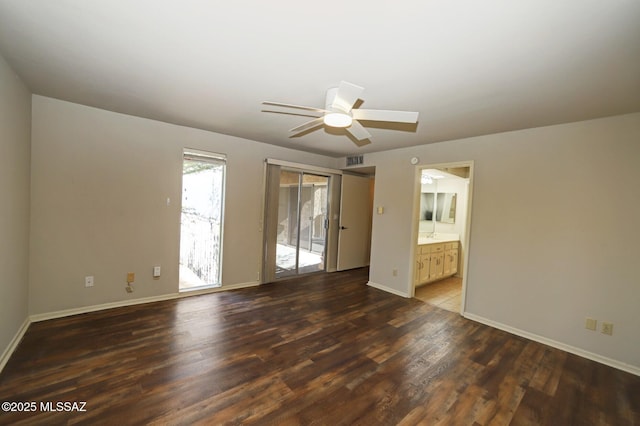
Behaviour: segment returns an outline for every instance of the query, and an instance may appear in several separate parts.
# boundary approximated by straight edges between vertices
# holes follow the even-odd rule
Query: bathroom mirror
[[[457,197],[455,193],[438,193],[437,196],[436,215],[435,219],[437,222],[448,223],[452,224],[455,223],[456,205],[456,201]]]
[[[435,210],[435,194],[430,192],[428,193],[421,193],[420,209],[419,220],[425,220],[429,221],[433,220],[433,215]]]
[[[457,193],[456,189],[459,187],[452,183],[461,178],[457,176],[438,169],[423,169],[421,172],[420,187],[420,204],[418,222],[419,220],[419,233],[424,234],[431,234],[435,233],[438,224],[447,225],[451,225],[455,224],[456,211],[457,205]],[[450,229],[451,227],[445,227],[441,229]]]
[[[447,193],[421,192],[420,205],[419,221],[426,221],[446,223],[452,224],[455,223],[456,205],[457,197],[457,193]]]
[[[420,200],[420,206],[418,215],[419,231],[421,233],[433,234],[435,231],[435,227],[434,212],[436,211],[435,206],[436,206],[435,201],[436,185],[434,181],[429,183],[423,183],[421,187]]]

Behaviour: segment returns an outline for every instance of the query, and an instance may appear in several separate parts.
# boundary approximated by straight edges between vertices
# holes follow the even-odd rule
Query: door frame
[[[421,184],[420,186],[421,172],[424,169],[433,169],[463,167],[469,167],[469,177],[467,207],[464,239],[461,240],[461,244],[465,249],[461,261],[463,271],[461,295],[460,314],[464,315],[466,311],[466,296],[468,285],[469,270],[468,269],[469,263],[471,223],[473,202],[474,170],[474,160],[454,162],[420,164],[415,166],[414,191],[414,212],[413,214],[414,222],[412,226],[412,244],[410,251],[412,258],[410,276],[410,297],[415,297],[415,287],[414,280],[416,264],[413,260],[414,259],[419,235],[419,228],[416,218],[419,216]]]
[[[227,155],[215,152],[184,147],[182,151],[181,164],[182,170],[180,184],[181,189],[180,204],[180,229],[179,246],[178,265],[179,273],[178,292],[188,292],[222,287],[223,283],[223,271],[224,235],[226,207],[227,183]],[[218,259],[218,283],[213,284],[211,282],[201,286],[185,287],[183,289],[180,285],[180,263],[182,260],[182,244],[183,233],[182,216],[184,189],[184,164],[186,160],[222,165],[221,198],[220,212],[221,216],[219,234]]]
[[[283,277],[279,278],[271,277],[270,272],[267,246],[269,245],[267,231],[268,228],[267,217],[269,207],[268,196],[268,184],[269,165],[279,166],[282,169],[286,169],[303,172],[309,174],[329,177],[328,200],[328,226],[325,247],[325,272],[331,272],[335,271],[335,265],[337,258],[337,238],[339,213],[339,201],[336,197],[339,193],[339,187],[342,174],[341,170],[270,158],[266,158],[264,164],[263,184],[262,197],[262,213],[260,221],[260,230],[263,235],[263,242],[261,246],[261,256],[262,262],[258,279],[260,284],[275,281],[284,280],[291,277]]]

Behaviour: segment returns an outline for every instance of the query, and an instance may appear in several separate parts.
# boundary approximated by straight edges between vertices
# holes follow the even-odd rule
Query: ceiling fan
[[[312,116],[316,118],[290,130],[293,137],[323,125],[336,128],[343,128],[358,141],[369,139],[372,135],[356,120],[363,120],[406,123],[417,123],[418,117],[418,112],[365,109],[353,108],[365,88],[348,82],[342,81],[339,86],[328,90],[324,109],[269,101],[261,102],[265,105],[301,110],[305,113],[293,114]],[[281,111],[268,111],[272,113]]]

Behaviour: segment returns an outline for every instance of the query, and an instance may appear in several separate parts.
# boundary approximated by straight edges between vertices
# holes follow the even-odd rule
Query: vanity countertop
[[[434,237],[425,237],[421,236],[418,240],[418,245],[441,243],[459,241],[459,235],[455,234],[441,234]]]

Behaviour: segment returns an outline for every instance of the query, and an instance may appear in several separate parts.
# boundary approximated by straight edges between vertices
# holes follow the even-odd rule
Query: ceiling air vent
[[[347,156],[346,159],[346,166],[349,166],[360,165],[364,163],[364,156],[362,155],[355,155],[353,156]]]

